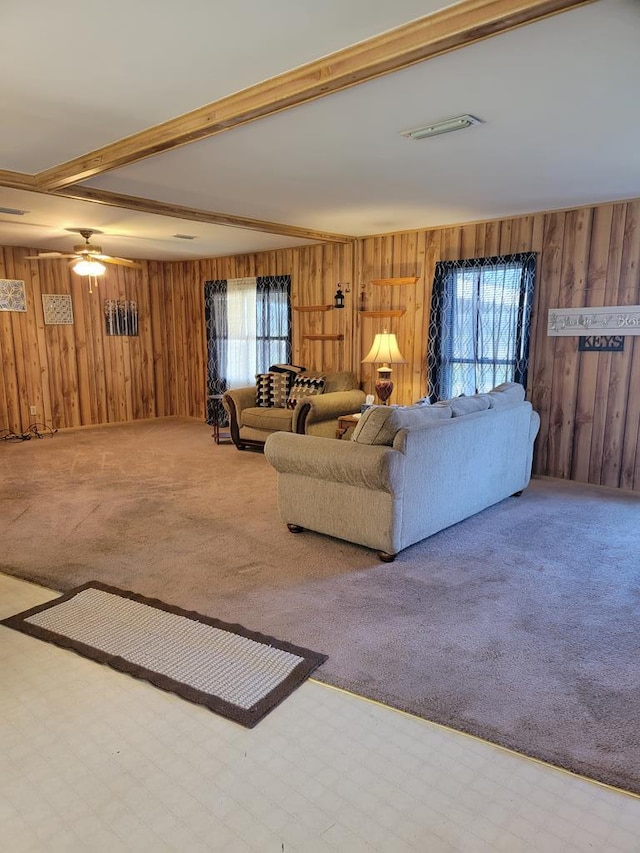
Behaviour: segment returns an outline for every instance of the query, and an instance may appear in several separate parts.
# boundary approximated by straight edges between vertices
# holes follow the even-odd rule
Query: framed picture
[[[136,336],[139,334],[138,329],[138,309],[136,301],[120,299],[116,300],[112,299],[107,299],[104,304],[105,324],[106,334],[112,336]]]

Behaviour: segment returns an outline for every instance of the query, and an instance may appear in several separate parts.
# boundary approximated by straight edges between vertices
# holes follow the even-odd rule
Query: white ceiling
[[[640,196],[640,100],[636,95],[640,70],[640,4],[634,0],[602,0],[253,123],[95,177],[86,186],[208,210],[355,235],[433,226]],[[113,0],[108,4],[4,0],[0,16],[2,21],[0,169],[34,173],[445,6],[438,0],[275,0],[235,0],[234,5],[191,0],[185,5],[147,0]],[[0,206],[28,209],[22,218],[0,214],[0,244],[66,249],[75,241],[64,228],[93,226],[106,232],[99,242],[107,253],[136,258],[174,259],[222,255],[300,245],[309,240],[157,216],[0,187]],[[462,113],[483,118],[484,125],[428,140],[410,141],[398,131]],[[194,242],[175,239],[176,232],[196,235]]]

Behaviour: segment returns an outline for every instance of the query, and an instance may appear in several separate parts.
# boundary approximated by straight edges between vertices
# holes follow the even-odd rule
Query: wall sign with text
[[[548,336],[617,336],[640,335],[640,305],[590,308],[566,308],[550,309],[548,313],[548,325],[547,332]]]
[[[579,341],[578,350],[584,352],[622,352],[624,349],[624,336],[620,335],[613,335],[609,336],[603,335],[591,335],[587,336],[580,336]]]

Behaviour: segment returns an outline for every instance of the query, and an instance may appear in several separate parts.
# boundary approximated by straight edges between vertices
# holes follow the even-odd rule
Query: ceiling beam
[[[36,174],[37,185],[46,190],[55,190],[72,185],[108,171],[207,137],[328,95],[535,21],[595,1],[591,0],[464,0],[458,3],[220,99],[212,103]]]
[[[36,188],[36,181],[34,175],[6,170],[0,169],[0,186],[14,189],[33,190]]]
[[[192,208],[123,194],[84,187],[72,187],[58,191],[55,195],[146,213],[245,229],[301,239],[328,242],[348,243],[354,240],[353,236],[320,231],[284,224]]]

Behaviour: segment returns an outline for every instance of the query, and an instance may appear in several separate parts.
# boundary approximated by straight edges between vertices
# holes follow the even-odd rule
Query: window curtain
[[[536,264],[536,253],[523,253],[496,257],[437,263],[432,294],[427,361],[428,373],[428,393],[431,400],[485,392],[502,382],[515,381],[526,387],[531,313]]]
[[[271,364],[291,362],[291,339],[290,276],[266,276],[212,281],[205,282],[205,316],[208,352],[207,365],[207,421],[212,424],[216,422],[221,425],[225,422],[226,414],[220,400],[212,399],[212,395],[221,395],[226,389],[255,385],[255,373],[266,372]]]

